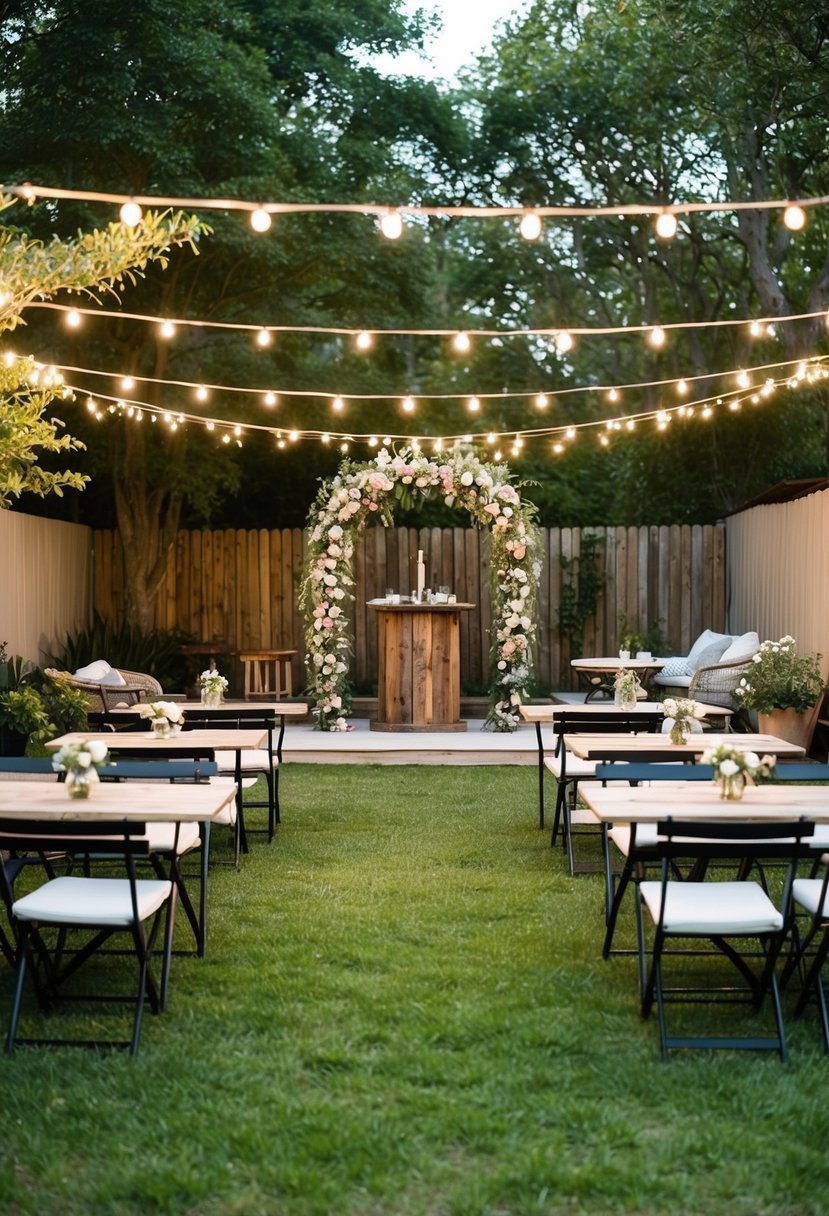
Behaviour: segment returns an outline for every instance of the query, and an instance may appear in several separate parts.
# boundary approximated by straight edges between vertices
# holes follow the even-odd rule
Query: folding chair
[[[276,826],[280,820],[278,788],[279,774],[279,757],[274,748],[274,735],[277,712],[253,705],[229,714],[226,710],[219,715],[207,707],[187,710],[183,729],[233,730],[238,729],[263,729],[267,731],[267,743],[259,749],[244,749],[239,756],[235,751],[217,750],[216,757],[220,774],[231,775],[244,786],[248,778],[253,777],[253,785],[260,775],[265,777],[267,794],[266,800],[239,800],[243,810],[237,825],[241,852],[249,852],[248,836],[260,831],[265,833],[269,842],[273,840]],[[266,829],[251,829],[246,824],[244,810],[267,808]]]
[[[13,858],[29,852],[42,853],[58,847],[69,853],[102,853],[108,841],[113,859],[123,863],[125,877],[55,876],[24,896],[16,898],[4,868],[0,870],[2,894],[18,944],[17,977],[6,1041],[6,1052],[12,1055],[16,1042],[44,1045],[106,1046],[126,1048],[137,1055],[145,1002],[156,1014],[163,1009],[170,963],[176,887],[171,880],[138,880],[134,861],[149,854],[144,822],[106,821],[89,822],[2,818],[0,822],[0,847]],[[40,1007],[48,1011],[61,1000],[130,1003],[134,1006],[131,1037],[127,1040],[101,1039],[17,1038],[26,979],[30,973]],[[131,995],[66,991],[67,982],[115,935],[129,935],[137,967],[135,990]],[[165,923],[160,984],[156,982],[150,967],[162,919]],[[84,943],[71,951],[66,947],[70,931],[84,934]],[[55,930],[56,942],[49,945],[43,930]]]
[[[791,952],[781,979],[781,987],[786,988],[796,972],[800,976],[801,988],[794,1010],[795,1018],[803,1015],[810,1000],[814,997],[817,1002],[825,1053],[829,1054],[829,1014],[822,973],[829,949],[829,859],[825,858],[818,864],[822,865],[822,876],[794,879],[793,894],[796,907],[809,919],[805,932],[801,932],[796,918],[794,928]]]
[[[575,710],[561,711],[550,724],[557,738],[553,756],[544,762],[544,768],[555,777],[557,784],[554,820],[551,835],[551,845],[555,844],[560,827],[562,832],[562,842],[567,854],[569,871],[572,875],[576,869],[575,854],[572,829],[574,825],[588,825],[594,832],[597,826],[590,812],[580,812],[576,809],[579,781],[595,779],[595,761],[579,759],[568,752],[564,744],[564,735],[577,733],[610,734],[653,733],[659,729],[664,719],[663,711],[623,713],[609,711],[607,715]]]
[[[654,848],[657,836],[654,824],[636,824],[622,822],[602,825],[602,845],[605,881],[605,916],[606,930],[601,954],[606,959],[613,953],[630,953],[612,946],[622,900],[630,883],[643,880],[647,863],[655,863],[657,858]],[[631,785],[683,781],[713,781],[713,766],[689,764],[642,763],[638,762],[629,764],[596,763],[595,778],[603,783],[623,781]],[[617,875],[614,868],[611,845],[621,854],[623,861],[622,869]]]
[[[672,1048],[729,1048],[777,1051],[783,1061],[787,1055],[783,1014],[775,967],[781,949],[792,925],[792,889],[798,862],[807,855],[814,825],[803,819],[793,822],[698,821],[667,818],[657,824],[654,850],[660,861],[661,878],[639,882],[637,890],[637,929],[642,1017],[647,1019],[656,1003],[662,1059],[667,1059]],[[666,1004],[711,1002],[749,1005],[758,1012],[767,993],[771,994],[776,1034],[771,1035],[669,1035],[666,1022]],[[708,943],[734,967],[742,984],[675,983],[671,988],[664,983],[663,964],[671,943],[672,969],[680,958],[687,968],[689,957],[700,958],[699,947],[677,951],[672,944],[679,940]],[[721,881],[708,876],[707,862],[718,857],[742,861],[745,856],[787,860],[782,899],[778,909],[760,884],[752,881]],[[701,881],[673,878],[673,863],[699,857],[706,877]],[[653,922],[653,937],[649,964],[645,928],[646,916]]]
[[[206,953],[207,925],[207,900],[210,830],[210,823],[191,823],[153,822],[148,824],[146,838],[149,848],[149,861],[159,877],[166,877],[162,862],[166,863],[170,877],[176,886],[178,900],[193,931],[197,957],[204,957]],[[210,780],[218,775],[218,766],[215,761],[195,760],[177,758],[165,760],[116,760],[101,771],[103,781],[154,780],[196,783]],[[181,863],[182,857],[198,850],[200,854],[198,908],[194,906],[186,885]]]

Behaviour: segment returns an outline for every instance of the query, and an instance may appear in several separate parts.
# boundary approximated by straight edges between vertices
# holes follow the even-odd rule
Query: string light
[[[131,376],[126,376],[121,379],[121,390],[127,393],[131,392],[135,387],[135,379]]]
[[[80,312],[75,308],[71,308],[66,315],[66,322],[67,326],[74,329],[79,328],[82,322],[82,317]]]
[[[204,385],[200,385],[196,390],[195,396],[198,401],[202,402],[207,401],[209,395],[207,389]]]
[[[262,327],[258,331],[256,337],[256,343],[261,348],[266,348],[270,346],[272,341],[272,336],[270,332],[267,328]]]
[[[340,396],[336,396],[332,402],[332,409],[336,412],[340,413],[343,412],[345,404],[343,398]]]
[[[415,409],[415,401],[411,396],[407,396],[403,399],[402,406],[403,411],[407,413],[413,413]]]
[[[258,233],[266,233],[271,227],[272,222],[271,215],[264,207],[258,206],[250,213],[250,225],[253,230]]]
[[[785,209],[783,215],[783,222],[787,229],[791,231],[800,231],[805,227],[807,220],[806,213],[800,205],[794,204],[789,204]]]
[[[654,326],[650,331],[648,335],[648,341],[651,346],[658,349],[665,345],[666,339],[666,334],[664,328],[660,326]]]
[[[534,404],[537,409],[544,410],[548,407],[548,397],[542,393],[538,393],[534,399]]]
[[[363,330],[358,333],[355,340],[355,345],[358,350],[363,352],[369,350],[373,344],[373,336],[370,332]]]
[[[673,239],[676,235],[678,226],[676,216],[671,210],[663,210],[657,217],[655,223],[655,228],[656,234],[660,239],[668,241]]]
[[[683,396],[687,394],[688,390],[688,385],[687,381],[683,377],[676,383],[676,388],[677,394]]]
[[[528,211],[522,216],[519,227],[520,234],[522,238],[528,241],[532,241],[536,240],[540,237],[542,230],[542,220],[536,211]]]
[[[471,347],[471,341],[469,335],[466,331],[459,331],[454,336],[452,344],[455,351],[459,353],[467,353]]]
[[[469,413],[478,413],[480,410],[480,400],[475,396],[473,396],[468,399],[467,406]]]
[[[559,354],[565,354],[570,352],[573,348],[575,343],[571,331],[563,330],[557,333],[555,337],[555,347]]]
[[[607,400],[612,403],[618,402],[620,396],[618,390],[614,387],[608,391],[607,396]]]
[[[128,200],[123,203],[120,208],[120,220],[126,226],[131,228],[136,226],[141,221],[143,214],[141,206],[134,201]]]
[[[395,240],[399,239],[403,231],[403,221],[400,212],[396,210],[390,210],[381,216],[380,223],[380,229],[384,237],[389,240]]]
[[[266,406],[271,408],[276,406],[278,399],[276,393],[269,391],[265,393],[263,400],[265,405]]]
[[[159,331],[162,338],[168,340],[174,337],[176,331],[175,326],[170,320],[164,320],[160,322]]]

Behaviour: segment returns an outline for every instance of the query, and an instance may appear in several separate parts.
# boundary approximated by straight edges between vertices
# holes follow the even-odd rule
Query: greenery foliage
[[[733,692],[734,699],[741,708],[756,710],[767,715],[775,709],[793,708],[800,714],[813,708],[824,689],[819,654],[798,655],[795,639],[787,635],[777,641],[764,640],[747,671]]]
[[[272,847],[255,839],[240,871],[218,865],[210,874],[208,956],[174,958],[168,1010],[144,1021],[140,1059],[68,1049],[21,1048],[4,1065],[4,1155],[14,1166],[4,1179],[4,1205],[40,1216],[176,1216],[198,1212],[210,1216],[496,1216],[641,1216],[658,1212],[662,1216],[824,1216],[829,1173],[825,1147],[825,1063],[816,1011],[787,1020],[791,1061],[785,1066],[767,1053],[693,1052],[660,1062],[655,1022],[639,1018],[636,960],[626,955],[601,960],[603,879],[600,873],[569,877],[563,852],[537,829],[535,767],[288,765],[281,772],[282,825]],[[66,1004],[41,1017],[28,999],[23,1012],[27,1028],[101,1034],[128,1011]],[[747,1032],[764,1030],[771,1013],[733,1005],[715,1014],[689,1007],[689,1024],[732,1015]],[[0,1013],[6,1017],[12,998],[13,972],[0,969]],[[632,905],[617,926],[619,945],[634,945]],[[176,946],[187,946],[185,917],[176,918]],[[95,977],[103,981],[120,960],[105,957]]]
[[[598,566],[602,553],[600,536],[586,532],[582,535],[579,557],[570,558],[562,553],[559,558],[562,574],[558,611],[559,634],[570,642],[571,658],[582,657],[584,642],[584,627],[596,614],[598,601],[605,584],[605,576]]]

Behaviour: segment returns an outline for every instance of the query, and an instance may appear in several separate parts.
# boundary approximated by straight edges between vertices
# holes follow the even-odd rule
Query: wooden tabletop
[[[578,790],[580,796],[601,822],[625,823],[630,822],[655,823],[668,817],[707,820],[761,820],[765,819],[795,821],[802,817],[816,823],[829,823],[829,786],[814,786],[790,783],[778,785],[771,784],[747,785],[742,798],[736,801],[722,800],[716,782],[692,781],[633,787],[620,783],[604,787],[598,782],[583,783]]]
[[[225,778],[213,782],[181,783],[128,781],[122,782],[98,782],[88,799],[69,798],[66,785],[57,781],[0,781],[0,815],[10,818],[37,818],[61,820],[128,819],[151,822],[192,821],[206,821],[216,818],[236,797],[236,783]]]
[[[667,660],[663,658],[653,657],[649,659],[643,659],[631,658],[623,660],[616,656],[609,656],[605,657],[571,659],[571,667],[578,671],[592,672],[611,672],[622,668],[635,671],[658,670],[664,666]]]
[[[286,717],[302,717],[308,715],[309,709],[308,703],[296,701],[279,701],[247,700],[235,698],[223,700],[218,706],[206,706],[199,700],[180,700],[175,703],[185,714],[189,710],[205,711],[218,716],[232,716],[241,712],[271,711]],[[115,708],[107,711],[109,716],[125,715],[134,716],[137,711],[135,706]]]
[[[47,749],[56,750],[66,744],[82,743],[96,741],[103,743],[112,753],[121,750],[145,750],[150,753],[155,749],[171,749],[178,750],[185,754],[188,750],[209,748],[223,751],[257,749],[267,740],[267,730],[257,728],[247,729],[222,729],[188,730],[159,739],[151,732],[71,732],[44,743]]]
[[[402,603],[391,603],[384,599],[367,601],[367,606],[378,610],[394,612],[441,612],[461,610],[469,610],[475,607],[474,603],[461,602],[449,603],[445,602],[417,603],[408,602]]]
[[[565,745],[572,754],[581,759],[595,759],[597,751],[606,757],[612,752],[614,759],[635,761],[640,753],[665,752],[665,759],[698,757],[705,751],[723,744],[755,752],[759,755],[769,754],[778,757],[798,758],[805,754],[805,749],[772,735],[721,733],[710,732],[691,735],[686,743],[680,744],[673,743],[668,734],[652,733],[624,734],[568,734],[564,736]]]
[[[648,712],[652,713],[665,711],[663,705],[660,701],[637,701],[634,709],[624,710],[612,702],[600,703],[595,702],[570,704],[521,705],[518,712],[527,723],[550,722],[563,713],[570,712],[610,716],[617,714],[628,718],[631,714]],[[697,702],[705,716],[730,716],[733,711],[729,708]]]

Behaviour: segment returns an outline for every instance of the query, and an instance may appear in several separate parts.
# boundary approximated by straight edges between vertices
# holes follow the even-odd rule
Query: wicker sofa
[[[64,680],[88,695],[90,710],[105,711],[120,705],[127,706],[162,695],[161,683],[149,674],[122,669],[112,668],[104,664],[109,670],[100,672],[104,678],[98,679],[52,668],[46,668],[43,673],[52,680]]]
[[[675,695],[687,697],[710,704],[732,709],[736,708],[732,693],[760,647],[759,635],[754,632],[737,635],[718,634],[706,629],[695,642],[688,655],[682,658],[668,660],[662,670],[653,680],[654,687],[662,695]]]

